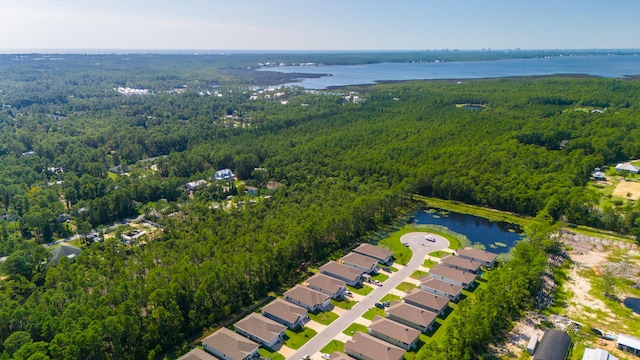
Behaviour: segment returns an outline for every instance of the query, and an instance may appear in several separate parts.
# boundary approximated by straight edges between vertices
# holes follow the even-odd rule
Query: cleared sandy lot
[[[640,182],[621,180],[618,184],[614,190],[612,195],[629,199],[636,200],[640,199]]]

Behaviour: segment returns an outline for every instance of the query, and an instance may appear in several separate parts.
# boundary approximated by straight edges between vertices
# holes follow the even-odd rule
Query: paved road
[[[375,306],[375,302],[379,301],[383,297],[408,277],[421,266],[427,254],[431,252],[447,248],[450,242],[443,237],[433,234],[436,241],[434,242],[425,239],[426,232],[417,232],[407,234],[401,237],[401,242],[406,242],[413,253],[412,258],[406,266],[393,274],[384,282],[382,286],[378,287],[349,310],[342,315],[332,323],[323,331],[319,333],[288,358],[293,360],[300,359],[305,355],[312,355],[319,351],[335,337],[339,334],[363,314],[371,308]]]

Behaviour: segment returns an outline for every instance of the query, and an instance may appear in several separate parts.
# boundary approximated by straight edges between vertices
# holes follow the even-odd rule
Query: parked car
[[[301,360],[310,360],[310,355],[304,355]]]
[[[375,305],[378,308],[384,309],[385,308],[384,304],[380,302],[376,302]]]
[[[346,290],[344,294],[346,295],[344,296],[350,297],[354,296],[353,295],[351,291],[347,290]]]
[[[322,357],[323,359],[327,359],[327,360],[331,358],[331,355],[327,353],[322,353]]]
[[[435,242],[436,240],[434,236],[430,235],[427,235],[425,236],[426,240],[427,240],[431,242]]]
[[[409,244],[407,242],[403,242],[403,245],[407,247],[409,247]]]
[[[381,268],[383,271],[391,273],[392,272],[390,267],[381,267]]]
[[[382,286],[382,282],[381,282],[378,280],[375,279],[371,281],[373,282],[373,283],[379,286]]]

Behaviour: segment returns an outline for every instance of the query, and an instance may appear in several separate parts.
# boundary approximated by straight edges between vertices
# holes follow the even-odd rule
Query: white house
[[[628,172],[633,174],[637,174],[640,170],[640,168],[637,167],[629,163],[620,163],[616,165],[615,170],[621,172]]]
[[[233,180],[235,176],[233,172],[230,169],[227,168],[216,171],[214,178],[216,181],[225,180]]]

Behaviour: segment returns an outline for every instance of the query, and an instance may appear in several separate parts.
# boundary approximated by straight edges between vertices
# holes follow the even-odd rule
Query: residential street
[[[317,353],[328,343],[363,314],[371,308],[375,306],[375,303],[397,286],[421,266],[426,256],[431,252],[444,249],[449,246],[449,241],[440,236],[434,235],[436,242],[429,241],[425,238],[426,232],[417,232],[404,235],[400,241],[408,243],[413,253],[412,257],[408,264],[397,272],[393,273],[382,285],[366,296],[357,304],[347,311],[331,324],[323,331],[319,333],[287,359],[300,359],[306,355],[311,355]]]

